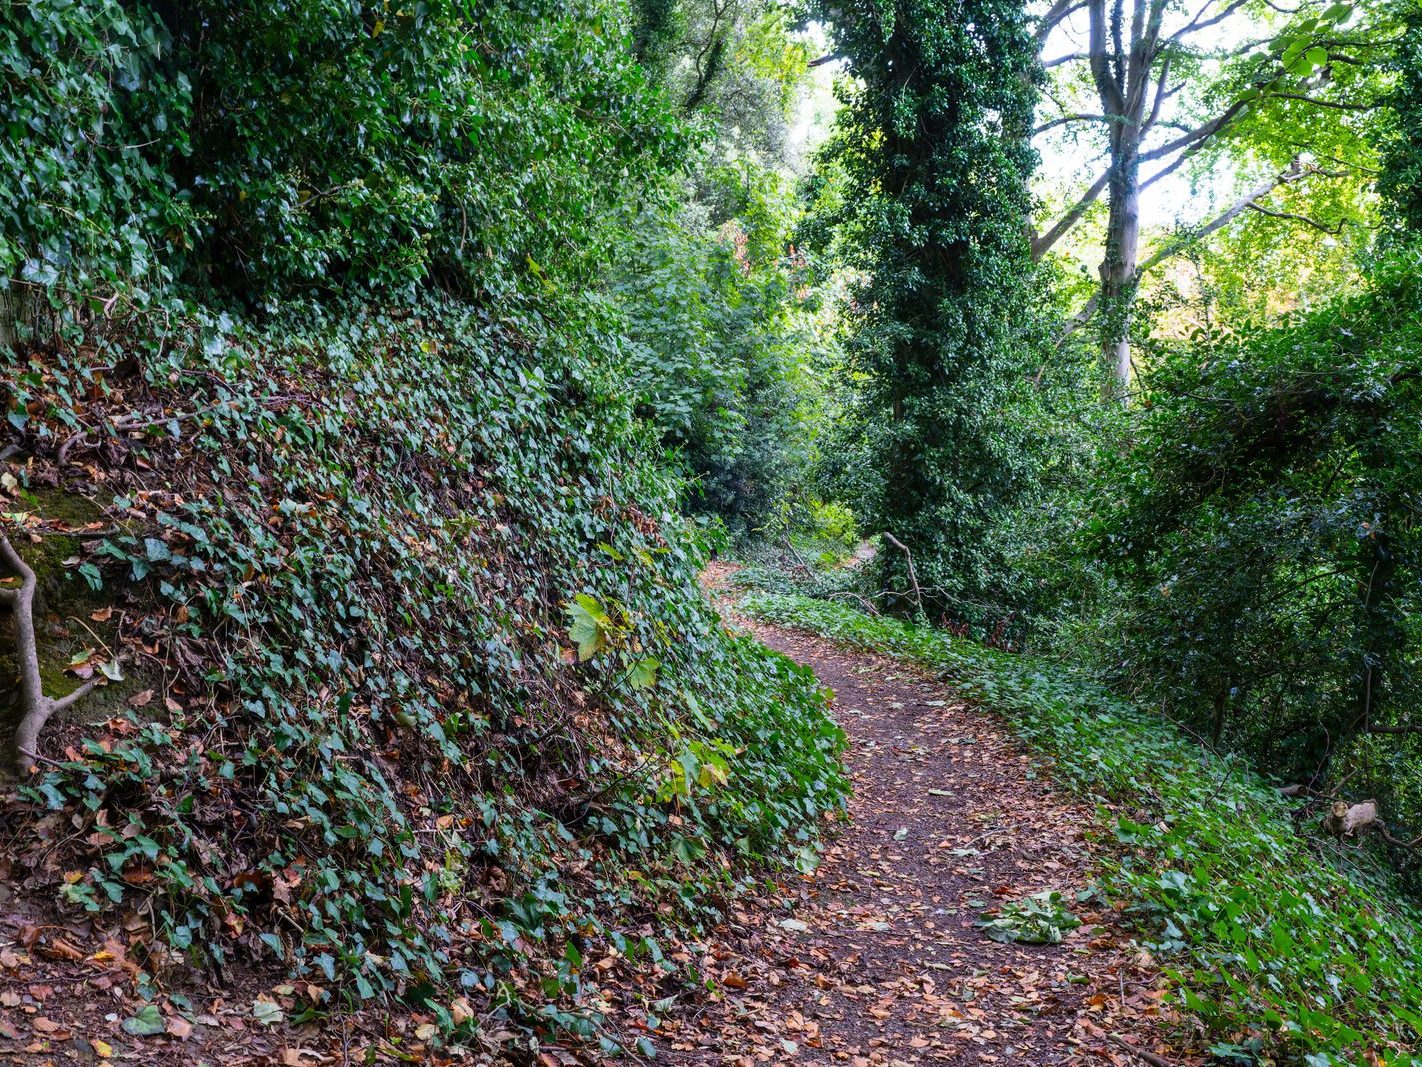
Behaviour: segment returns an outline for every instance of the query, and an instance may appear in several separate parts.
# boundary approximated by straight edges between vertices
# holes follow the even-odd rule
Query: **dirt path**
[[[811,667],[836,696],[832,710],[849,737],[848,761],[856,787],[849,822],[815,874],[790,887],[793,910],[749,906],[711,951],[711,974],[728,990],[664,1043],[664,1061],[685,1064],[1074,1064],[1146,1063],[1106,1035],[1112,1034],[1145,1050],[1162,1048],[1159,975],[1109,911],[1075,903],[1075,892],[1090,884],[1089,810],[1059,795],[993,717],[966,706],[941,684],[899,663],[846,650],[819,638],[743,621],[768,645]],[[974,924],[984,910],[1047,888],[1065,892],[1085,924],[1058,944],[1038,946],[994,943]]]

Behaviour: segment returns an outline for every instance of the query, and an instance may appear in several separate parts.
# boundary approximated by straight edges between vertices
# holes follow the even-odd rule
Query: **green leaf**
[[[612,622],[599,602],[588,594],[577,594],[567,611],[570,620],[569,637],[577,646],[577,653],[580,661],[585,661],[608,647],[608,634]]]
[[[252,1013],[253,1018],[263,1025],[268,1026],[279,1024],[285,1020],[285,1016],[281,1007],[275,1003],[265,998],[258,998],[253,1002]]]
[[[145,1005],[134,1015],[124,1020],[121,1025],[122,1029],[129,1034],[137,1036],[147,1036],[161,1034],[166,1031],[166,1023],[156,1005],[150,1003]]]
[[[629,675],[629,682],[635,689],[650,689],[656,685],[658,672],[660,664],[656,658],[648,657],[638,662],[632,669]]]

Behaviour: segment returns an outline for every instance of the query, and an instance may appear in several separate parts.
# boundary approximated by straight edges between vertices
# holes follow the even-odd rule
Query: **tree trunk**
[[[1113,128],[1111,138],[1111,168],[1108,182],[1109,212],[1104,257],[1100,267],[1101,303],[1100,367],[1103,398],[1109,401],[1124,401],[1130,382],[1131,368],[1129,337],[1131,307],[1135,297],[1140,230],[1139,211],[1140,126],[1136,116],[1126,115]]]

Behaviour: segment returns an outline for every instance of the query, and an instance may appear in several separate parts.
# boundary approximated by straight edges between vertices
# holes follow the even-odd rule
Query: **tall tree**
[[[1422,8],[1414,7],[1406,19],[1406,32],[1398,45],[1393,64],[1397,81],[1389,102],[1393,124],[1378,184],[1379,191],[1387,203],[1389,219],[1401,232],[1413,238],[1422,233]]]
[[[837,158],[847,174],[842,218],[866,281],[855,297],[853,355],[864,382],[861,413],[874,476],[865,505],[866,520],[907,546],[918,564],[913,572],[901,552],[886,546],[883,556],[892,586],[964,616],[1002,587],[1001,560],[991,550],[994,530],[1024,484],[1029,464],[1005,414],[1023,339],[1031,267],[1028,182],[1035,160],[1029,142],[1037,79],[1036,42],[1018,0],[914,0],[838,2],[822,0],[817,12],[832,24],[836,50],[846,61],[853,85],[827,165]]]
[[[1084,126],[1101,130],[1107,166],[1062,216],[1033,239],[1034,256],[1042,257],[1081,221],[1103,193],[1108,201],[1097,293],[1077,318],[1077,325],[1096,315],[1103,388],[1107,398],[1123,397],[1131,379],[1130,318],[1141,276],[1193,240],[1214,233],[1247,211],[1297,221],[1299,214],[1268,206],[1268,197],[1280,188],[1316,180],[1356,179],[1372,157],[1365,138],[1357,136],[1355,115],[1372,109],[1387,17],[1371,11],[1356,19],[1354,3],[1306,0],[1280,19],[1279,8],[1263,0],[1211,0],[1189,7],[1171,0],[1056,0],[1037,27],[1043,45],[1080,13],[1086,20],[1087,47],[1046,60],[1064,87],[1084,69],[1097,111],[1088,111],[1074,99],[1054,101],[1056,113],[1037,126],[1037,134]],[[1239,196],[1141,262],[1141,193],[1191,162],[1202,163],[1228,148],[1233,151],[1232,168],[1253,173]]]

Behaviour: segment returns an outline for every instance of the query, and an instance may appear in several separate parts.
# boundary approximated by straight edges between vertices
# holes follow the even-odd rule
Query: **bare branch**
[[[1294,100],[1316,106],[1342,110],[1365,111],[1375,110],[1376,105],[1341,101],[1331,101],[1305,95],[1283,92],[1272,92],[1267,96],[1278,99]]]
[[[49,700],[49,714],[51,715],[62,711],[76,703],[107,679],[102,674],[94,677],[85,682],[66,696]]]
[[[1347,220],[1342,218],[1334,226],[1330,227],[1304,215],[1288,212],[1272,210],[1255,203],[1250,203],[1249,209],[1263,215],[1277,219],[1295,221],[1305,224],[1326,234],[1335,236],[1341,234]]]
[[[1085,114],[1077,113],[1063,116],[1047,122],[1035,128],[1032,132],[1034,136],[1060,126],[1074,123],[1089,122],[1106,122],[1110,121],[1107,116],[1094,114]]]
[[[1093,184],[1076,204],[1044,234],[1033,238],[1031,245],[1031,253],[1034,261],[1040,260],[1045,253],[1050,250],[1061,237],[1076,224],[1106,187],[1110,173],[1103,173]]]
[[[1038,24],[1035,33],[1039,46],[1045,41],[1055,27],[1073,14],[1087,5],[1087,0],[1057,0]]]
[[[1276,176],[1267,180],[1248,192],[1210,222],[1171,242],[1151,256],[1138,267],[1136,275],[1137,280],[1162,262],[1178,253],[1185,247],[1220,230],[1240,214],[1254,207],[1256,201],[1281,185],[1296,181],[1304,177],[1308,172],[1300,168],[1296,160],[1287,169]]]
[[[1059,349],[1074,334],[1090,321],[1100,301],[1100,290],[1098,289],[1068,322],[1057,337],[1054,348]]]
[[[0,588],[4,602],[11,606],[16,656],[20,675],[20,698],[22,717],[14,736],[14,746],[21,769],[29,772],[35,764],[39,734],[52,715],[72,705],[105,680],[102,676],[90,680],[68,695],[56,700],[44,696],[40,669],[34,614],[34,599],[38,583],[36,574],[15,549],[6,535],[0,532],[0,561],[20,582],[20,586]]]
[[[923,614],[923,602],[922,593],[916,576],[916,572],[911,552],[905,545],[889,532],[885,531],[882,537],[905,554],[908,574],[919,613]]]
[[[1184,27],[1169,36],[1166,40],[1177,41],[1190,34],[1217,24],[1227,19],[1243,6],[1246,0],[1234,0],[1215,16],[1201,21],[1201,17],[1213,4],[1215,0],[1207,0],[1207,2],[1190,22]]]

